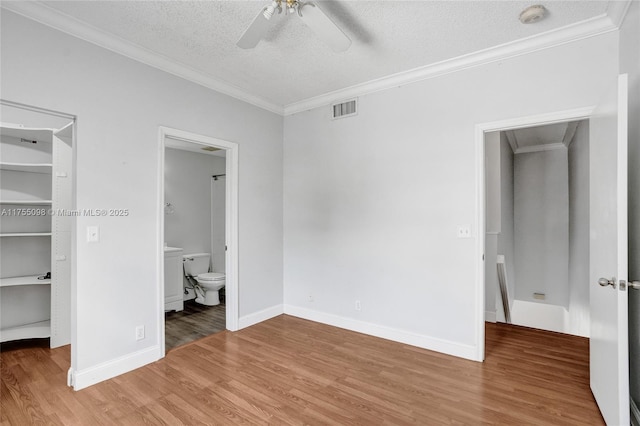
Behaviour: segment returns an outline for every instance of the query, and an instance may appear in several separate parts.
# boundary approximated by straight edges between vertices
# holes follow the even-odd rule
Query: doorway
[[[70,365],[72,369],[77,365],[76,306],[72,303],[76,293],[76,219],[85,212],[76,210],[76,116],[69,114],[1,99],[0,104],[0,140],[0,204],[3,210],[0,231],[0,262],[2,269],[0,276],[0,342],[4,351],[21,346],[46,346],[54,348],[70,345]]]
[[[585,120],[589,119],[594,109],[589,107],[532,116],[478,124],[475,130],[476,162],[477,183],[478,181],[477,196],[478,214],[476,226],[478,233],[476,250],[477,254],[476,275],[478,282],[475,298],[476,302],[476,325],[477,349],[476,358],[479,362],[485,359],[485,348],[486,284],[485,251],[487,239],[486,203],[491,202],[486,193],[485,187],[488,176],[486,165],[485,138],[489,133],[567,122]]]
[[[485,133],[486,182],[485,289],[485,319],[490,322],[502,322],[589,338],[589,125],[588,120],[575,120]]]
[[[194,338],[225,329],[233,331],[238,330],[238,268],[237,241],[238,237],[237,204],[238,147],[235,143],[173,129],[162,127],[160,131],[159,221],[160,225],[158,242],[159,264],[162,278],[159,284],[159,313],[162,323],[160,340],[162,349],[166,352],[166,346],[187,343],[183,338],[176,338],[175,333],[182,326],[172,327],[168,322],[177,318],[190,316],[186,321],[178,319],[193,328]],[[186,278],[182,267],[183,255],[206,255],[209,272],[224,273],[226,282],[220,291],[222,304],[212,306],[196,303],[195,299],[202,301],[202,289],[195,280]],[[165,176],[173,176],[172,180],[166,181]],[[165,319],[165,310],[170,312]],[[216,213],[224,217],[214,217]]]

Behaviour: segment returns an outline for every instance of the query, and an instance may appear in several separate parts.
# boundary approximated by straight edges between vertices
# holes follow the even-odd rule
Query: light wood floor
[[[178,312],[174,311],[165,313],[165,349],[167,352],[171,349],[212,334],[217,333],[226,329],[226,309],[224,303],[214,306],[207,306],[196,303],[195,300],[189,300],[184,302],[184,309]]]
[[[1,425],[56,424],[72,425],[209,424],[294,424],[377,425],[381,424],[456,425],[500,424],[506,425],[604,425],[588,387],[588,339],[505,325],[487,324],[487,354],[484,364],[464,360],[283,315],[235,333],[225,331],[174,349],[162,360],[129,373],[77,392],[65,387],[65,373],[69,365],[69,348],[5,348],[1,355]]]

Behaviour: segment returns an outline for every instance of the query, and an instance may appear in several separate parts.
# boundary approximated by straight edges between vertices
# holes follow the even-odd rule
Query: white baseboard
[[[633,398],[630,398],[631,418],[631,425],[636,426],[640,426],[640,410]]]
[[[283,305],[278,305],[271,307],[239,318],[239,330],[253,325],[269,319],[275,317],[284,313],[283,309]]]
[[[293,316],[329,325],[406,344],[455,356],[476,361],[482,361],[477,358],[477,349],[475,346],[467,345],[422,335],[414,333],[344,317],[290,305],[284,305],[284,313]]]
[[[92,385],[117,376],[141,367],[156,361],[161,357],[160,347],[157,345],[127,355],[119,358],[102,363],[84,370],[74,371],[71,372],[71,380],[74,390],[78,391]]]
[[[485,322],[496,323],[497,321],[497,315],[495,311],[485,311]]]

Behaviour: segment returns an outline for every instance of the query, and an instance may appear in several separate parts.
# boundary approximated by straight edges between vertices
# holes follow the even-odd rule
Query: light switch
[[[96,226],[88,226],[87,229],[87,242],[98,242],[99,240],[99,228]]]

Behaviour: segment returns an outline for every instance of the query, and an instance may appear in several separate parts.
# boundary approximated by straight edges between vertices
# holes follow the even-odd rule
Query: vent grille
[[[349,116],[357,115],[357,103],[356,99],[355,99],[332,105],[332,119],[343,118]]]

